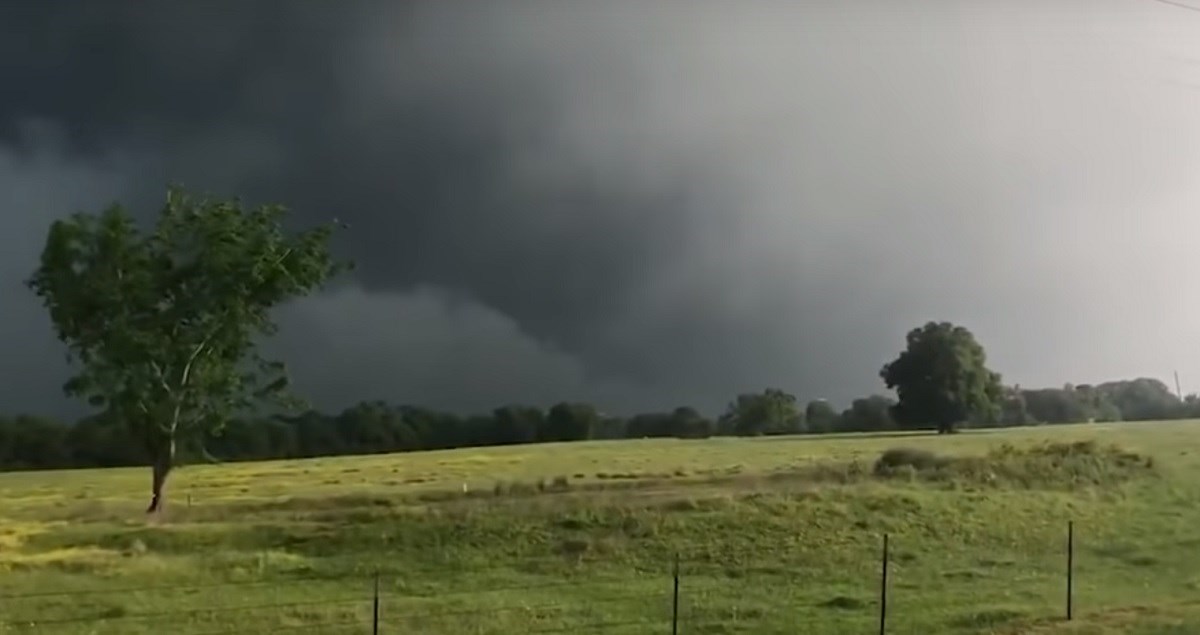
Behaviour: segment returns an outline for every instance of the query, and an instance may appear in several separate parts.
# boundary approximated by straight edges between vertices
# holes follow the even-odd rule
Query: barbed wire
[[[202,583],[185,583],[173,585],[156,584],[151,586],[91,588],[21,593],[0,593],[0,601],[40,599],[58,597],[75,597],[93,595],[129,595],[264,586],[323,585],[346,585],[347,577],[309,576]],[[581,576],[577,578],[561,579],[510,585],[447,589],[434,586],[427,589],[380,589],[389,595],[416,598],[434,598],[449,595],[466,595],[482,593],[496,593],[568,587],[582,585],[627,585],[631,582],[629,578],[599,578]],[[664,577],[670,577],[672,562],[668,557],[661,567],[647,567],[644,563],[629,566],[629,570],[639,574],[638,581],[650,581],[649,573],[656,572]],[[548,563],[560,565],[565,561],[561,556],[537,559],[521,559],[520,564]],[[379,578],[385,582],[391,580],[403,582],[404,578],[392,574],[380,573]],[[364,586],[368,588],[375,574],[363,573],[360,578]]]
[[[346,597],[329,599],[226,606],[212,606],[119,615],[92,615],[50,619],[24,618],[11,619],[2,623],[5,627],[16,628],[51,626],[82,623],[106,623],[175,618],[205,614],[224,614],[318,606],[329,606],[359,604],[365,607],[373,600],[372,596],[360,596],[352,598]],[[442,610],[431,610],[397,616],[396,620],[407,622],[452,617],[463,617],[473,615],[493,615],[502,613],[523,611],[540,612],[578,610],[601,604],[608,604],[655,597],[642,592],[599,597],[587,597],[577,604],[560,602],[529,605],[492,606]]]
[[[585,608],[590,605],[620,602],[636,599],[646,599],[653,596],[648,596],[644,593],[628,594],[603,597],[586,597],[579,605],[575,605],[559,602],[534,605],[519,605],[496,607],[478,607],[467,609],[439,610],[404,614],[396,619],[407,621],[435,618],[450,617],[461,617],[469,615],[494,614],[518,611],[549,611],[553,610]]]
[[[599,580],[584,579],[584,580],[564,580],[499,587],[490,587],[463,589],[453,589],[445,590],[431,589],[429,593],[412,593],[400,591],[381,589],[381,596],[393,597],[414,600],[434,600],[444,597],[453,596],[502,593],[576,587],[583,586],[591,587],[613,585],[619,585],[628,586],[632,582],[628,579],[621,579]]]
[[[339,629],[352,627],[361,628],[370,624],[365,620],[354,620],[341,622],[309,624],[286,626],[270,626],[270,633],[306,631],[312,629],[321,629],[320,632],[327,632],[328,628]],[[245,627],[240,628],[183,633],[179,635],[240,635],[246,632]]]
[[[536,628],[532,629],[525,629],[524,633],[541,633],[545,634],[558,633],[569,633],[592,630],[591,631],[630,626],[644,626],[648,623],[644,620],[626,620],[623,621],[596,622],[541,629]]]
[[[354,605],[365,611],[375,599],[390,598],[388,622],[399,625],[441,621],[454,622],[453,618],[523,612],[531,614],[533,628],[524,631],[549,633],[631,626],[647,623],[643,620],[574,624],[560,628],[556,625],[575,613],[577,619],[588,619],[588,608],[624,602],[644,612],[649,604],[666,603],[670,595],[670,571],[678,561],[685,594],[729,593],[730,580],[756,575],[798,577],[803,563],[775,561],[719,563],[720,554],[707,551],[690,554],[699,561],[688,564],[686,557],[666,559],[662,578],[644,575],[646,560],[629,567],[639,574],[634,578],[588,578],[584,576],[514,585],[474,588],[440,589],[432,585],[424,590],[379,588],[377,595],[371,588],[372,575],[360,577],[361,593],[351,596],[340,594],[336,597],[255,604],[215,605],[123,614],[114,606],[104,613],[105,607],[87,607],[101,613],[49,619],[10,619],[0,623],[0,630],[87,623],[112,624],[143,620],[168,619],[210,614],[219,619],[222,615],[318,606]],[[162,593],[201,589],[238,588],[260,586],[320,585],[321,591],[333,591],[332,585],[345,584],[346,578],[314,577],[267,579],[132,588],[86,589],[4,595],[0,600],[15,600],[112,594]],[[1137,535],[1124,544],[1119,536],[1099,535],[1090,541],[1083,527],[1075,543],[1075,554],[1122,562],[1126,551],[1151,552],[1200,542],[1200,535],[1183,531],[1169,538],[1145,542]],[[586,589],[588,594],[552,602],[456,607],[429,606],[424,602],[463,596],[477,596],[545,590],[558,588]],[[275,631],[339,628],[364,625],[363,618],[350,621],[331,622],[272,627]],[[711,619],[719,616],[687,603],[685,620]],[[611,595],[593,595],[598,588],[621,584],[628,592]],[[356,614],[357,610],[330,611],[326,618],[334,620]],[[194,632],[183,635],[226,635],[240,630]],[[998,554],[1015,553],[1015,547],[986,550]],[[220,622],[216,619],[194,620],[193,626]],[[541,621],[553,623],[542,630],[535,625]],[[387,576],[402,583],[402,576]],[[480,580],[465,578],[478,585]],[[873,602],[862,598],[865,606]]]
[[[172,586],[164,585],[100,589],[87,589],[9,594],[0,594],[0,601],[40,599],[59,597],[76,597],[100,595],[126,595],[173,592],[193,590],[252,587],[257,586],[283,586],[301,584],[312,584],[345,585],[345,579],[319,578],[264,580],[189,584]],[[503,593],[583,586],[628,585],[632,582],[628,578],[597,579],[558,580],[517,585],[451,589],[432,588],[420,591],[381,589],[381,595],[412,599],[435,599],[448,596]],[[369,588],[372,577],[362,577],[363,588]],[[381,580],[388,580],[386,576],[381,576]]]
[[[258,586],[298,584],[311,584],[321,582],[336,584],[344,584],[344,579],[313,577],[309,578],[288,578],[239,581],[230,581],[214,583],[189,583],[178,585],[164,585],[160,584],[153,586],[84,589],[72,590],[6,594],[0,594],[0,600],[16,600],[97,595],[135,594],[156,592],[226,588],[238,588]]]
[[[56,625],[89,622],[106,622],[131,621],[212,613],[238,613],[260,610],[320,606],[331,606],[341,604],[368,604],[372,599],[366,595],[353,598],[343,598],[320,600],[310,600],[268,604],[202,607],[143,613],[135,613],[120,615],[101,615],[79,616],[44,620],[38,619],[23,619],[9,620],[3,623],[8,626],[35,625]]]

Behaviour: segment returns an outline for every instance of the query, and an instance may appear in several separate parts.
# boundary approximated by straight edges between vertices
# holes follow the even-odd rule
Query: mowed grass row
[[[1200,633],[1200,425],[1193,421],[1028,428],[941,436],[918,434],[742,439],[617,441],[190,467],[173,475],[168,517],[153,524],[143,518],[149,470],[94,470],[0,474],[0,632],[71,633],[368,632],[377,575],[384,632],[496,634],[534,632],[669,633],[675,559],[679,557],[681,630],[688,633],[864,633],[877,628],[881,535],[891,537],[889,633]],[[874,474],[877,458],[897,446],[929,453],[938,465]],[[1076,621],[1064,624],[1066,525],[1076,522]],[[1037,453],[1051,443],[1068,454]]]

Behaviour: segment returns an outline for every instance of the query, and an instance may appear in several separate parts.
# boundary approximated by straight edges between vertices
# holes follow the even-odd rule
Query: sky
[[[157,211],[169,181],[203,193],[288,205],[297,228],[338,218],[349,224],[334,246],[358,268],[326,291],[280,309],[281,332],[267,347],[290,366],[298,390],[319,408],[336,409],[369,398],[477,413],[505,404],[587,400],[615,413],[690,406],[715,414],[738,393],[771,387],[840,403],[883,390],[878,369],[900,351],[907,331],[929,320],[961,322],[976,334],[1007,383],[1045,387],[1148,375],[1200,391],[1200,294],[1192,287],[1200,230],[1200,12],[1151,0],[698,1],[694,0],[344,2],[215,0],[185,3],[85,1],[3,2],[0,12],[0,410],[66,416],[79,410],[60,393],[69,370],[41,305],[25,287],[52,219],[120,202],[147,219]]]

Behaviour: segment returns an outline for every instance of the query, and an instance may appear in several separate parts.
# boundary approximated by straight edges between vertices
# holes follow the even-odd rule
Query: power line
[[[1193,11],[1200,12],[1200,6],[1196,6],[1187,4],[1173,0],[1154,0],[1155,2],[1189,10]]]

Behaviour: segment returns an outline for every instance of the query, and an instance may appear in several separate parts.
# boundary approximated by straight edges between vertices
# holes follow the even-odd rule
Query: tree
[[[1200,418],[1200,395],[1195,394],[1193,393],[1186,396],[1181,407],[1181,417],[1186,418]]]
[[[670,415],[670,427],[674,436],[680,438],[695,439],[711,437],[715,432],[715,423],[701,415],[696,409],[686,406],[679,406]]]
[[[270,311],[282,303],[312,293],[344,265],[333,260],[327,248],[333,225],[288,234],[282,225],[286,210],[278,205],[244,209],[240,201],[194,198],[173,186],[151,232],[144,232],[119,205],[95,215],[78,214],[51,224],[38,268],[26,283],[42,300],[77,372],[64,386],[66,394],[83,398],[123,425],[135,442],[141,444],[152,467],[152,494],[148,514],[163,509],[165,481],[175,465],[177,446],[218,431],[229,418],[267,401],[289,406],[298,402],[288,391],[286,370],[281,363],[264,360],[257,352],[257,343],[277,330]]]
[[[25,415],[19,415],[13,418],[0,418],[0,465],[22,469],[52,469],[70,467],[72,459],[68,443],[69,429],[56,421],[41,417]]]
[[[593,430],[593,438],[606,440],[621,439],[631,436],[628,429],[629,422],[625,417],[601,415],[598,420],[596,425]]]
[[[832,431],[837,423],[838,414],[832,405],[825,399],[812,400],[806,405],[804,417],[809,432],[823,433]]]
[[[1024,426],[1036,423],[1036,419],[1031,415],[1026,398],[1018,385],[1010,388],[1003,389],[1000,407],[1000,426]]]
[[[626,433],[629,438],[658,437],[673,437],[672,422],[672,415],[668,413],[659,413],[642,413],[634,416],[627,422]]]
[[[1095,386],[1085,384],[1075,386],[1074,391],[1077,401],[1086,409],[1086,419],[1090,422],[1103,422],[1120,421],[1122,417],[1121,409],[1114,403],[1104,391]]]
[[[362,402],[346,409],[334,419],[334,424],[351,454],[370,454],[415,449],[414,433],[399,410],[379,401],[373,402]]]
[[[850,407],[843,412],[835,424],[835,430],[841,432],[858,432],[891,430],[896,427],[891,413],[896,404],[895,400],[882,395],[872,395],[868,397],[854,399]]]
[[[1086,405],[1081,402],[1072,385],[1061,389],[1047,388],[1021,391],[1021,396],[1026,405],[1027,412],[1034,420],[1054,424],[1082,422],[1090,418]]]
[[[880,374],[887,387],[896,391],[899,401],[892,410],[892,417],[902,426],[911,428],[932,424],[941,433],[953,432],[958,424],[974,419],[992,420],[996,418],[1002,392],[999,374],[987,369],[985,351],[968,329],[945,322],[930,322],[907,333],[907,348],[893,361],[882,368]]]
[[[496,443],[501,445],[510,444],[526,444],[538,442],[538,432],[544,429],[545,413],[540,409],[535,407],[516,405],[509,405],[495,410],[493,414],[495,422]]]
[[[798,433],[803,431],[803,415],[799,409],[797,397],[778,389],[770,388],[761,393],[740,395],[728,407],[726,417],[732,420],[735,433],[744,436],[751,435]]]
[[[1144,377],[1131,380],[1102,383],[1095,388],[1120,412],[1120,419],[1129,420],[1159,420],[1175,418],[1184,410],[1182,399],[1160,380]]]
[[[544,424],[544,428],[539,435],[539,441],[569,441],[590,439],[594,428],[598,427],[600,417],[597,408],[589,404],[563,402],[553,406],[547,414]]]

